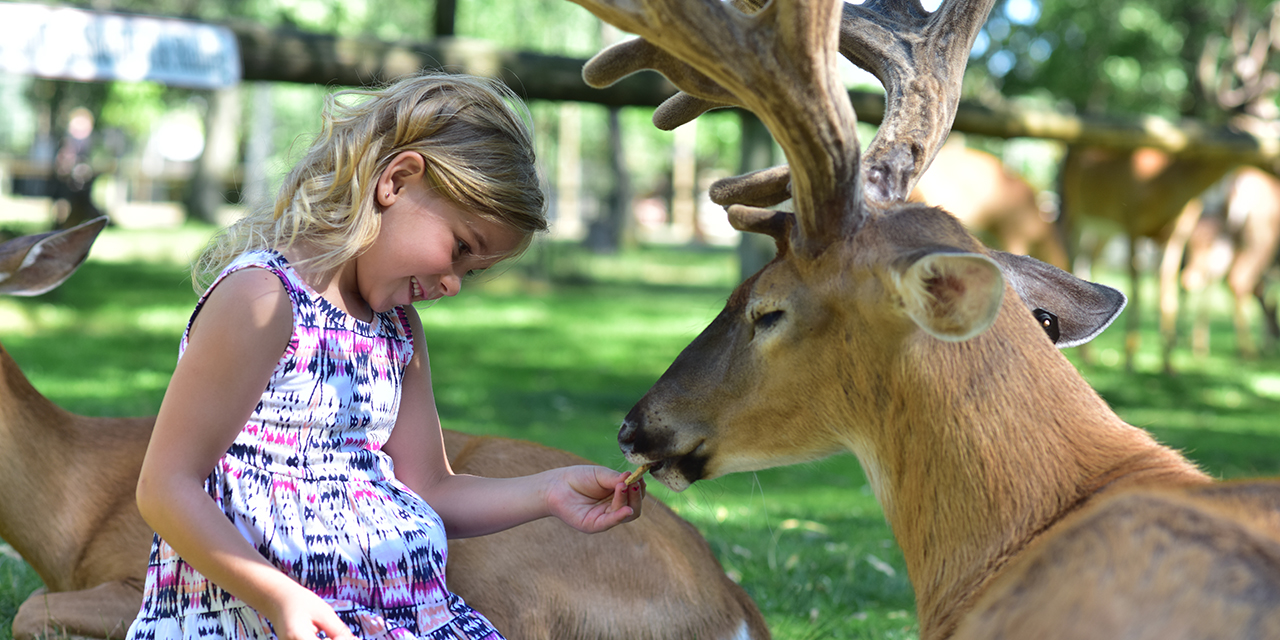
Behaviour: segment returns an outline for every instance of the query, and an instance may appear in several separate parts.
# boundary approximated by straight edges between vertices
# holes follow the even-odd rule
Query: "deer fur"
[[[38,574],[45,585],[21,605],[12,625],[15,640],[54,636],[121,638],[140,607],[152,532],[140,516],[133,498],[140,466],[156,418],[94,418],[67,412],[36,391],[7,352],[0,346],[0,487],[0,534]],[[451,541],[448,574],[450,587],[489,618],[508,638],[535,640],[615,638],[761,640],[771,637],[762,616],[746,592],[728,578],[699,531],[656,499],[646,498],[643,518],[601,534],[582,534],[553,519],[542,519],[499,534]],[[0,247],[0,291],[20,295],[55,287],[81,263],[106,219],[99,219],[70,231],[17,239]],[[474,436],[445,429],[445,448],[454,471],[478,475],[513,476],[587,462],[578,456],[530,442]]]
[[[833,82],[838,0],[775,0],[750,13],[709,0],[574,0],[699,72],[764,121],[787,156],[793,213],[763,209],[785,172],[771,170],[729,180],[712,192],[738,230],[770,234],[779,245],[775,259],[735,289],[722,312],[682,352],[624,419],[617,438],[624,454],[674,491],[725,474],[804,462],[847,450],[857,457],[902,549],[916,597],[921,638],[1271,638],[1280,623],[1279,491],[1272,482],[1218,485],[1184,457],[1118,417],[1055,347],[1087,342],[1123,310],[1125,296],[1034,260],[984,248],[953,215],[925,205],[887,203],[875,194],[885,181],[869,176],[882,164],[861,162],[847,99],[821,90]],[[857,6],[869,32],[859,53],[840,52],[856,62],[886,54],[932,81],[885,86],[918,101],[933,97],[928,87],[959,82],[947,61],[913,57],[876,43],[921,36],[942,18],[958,26],[982,24],[990,4],[948,0],[931,15],[914,0],[872,0]],[[915,159],[915,170],[899,170],[906,193],[945,135],[927,113],[898,111],[890,131],[919,132],[887,144]],[[780,86],[772,74],[781,67],[811,70]],[[696,95],[702,88],[672,78],[681,89]],[[946,42],[973,42],[963,28]],[[835,167],[854,167],[851,185]],[[826,110],[824,117],[795,119]]]

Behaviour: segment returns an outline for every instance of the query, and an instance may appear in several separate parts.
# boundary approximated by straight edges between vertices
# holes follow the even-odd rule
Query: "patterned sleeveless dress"
[[[490,622],[448,591],[444,583],[447,545],[443,524],[431,506],[394,478],[391,459],[380,451],[396,420],[403,372],[413,352],[410,324],[402,308],[376,315],[372,323],[364,323],[326,301],[303,281],[282,256],[270,250],[242,255],[220,275],[214,286],[230,272],[249,267],[266,269],[281,279],[292,301],[295,331],[252,417],[206,481],[205,489],[236,527],[269,561],[331,603],[356,636],[369,639],[500,640]],[[257,640],[275,638],[268,620],[191,568],[157,535],[153,540],[140,614],[128,631],[128,640],[217,638]],[[208,295],[207,291],[192,316],[193,321]],[[179,350],[185,352],[190,323]]]

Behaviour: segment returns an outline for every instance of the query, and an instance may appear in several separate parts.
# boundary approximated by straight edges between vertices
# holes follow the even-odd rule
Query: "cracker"
[[[642,476],[649,468],[650,464],[643,464],[636,469],[625,479],[624,484],[629,486]]]

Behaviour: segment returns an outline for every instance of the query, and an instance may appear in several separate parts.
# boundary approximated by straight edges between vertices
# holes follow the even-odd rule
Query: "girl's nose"
[[[462,277],[456,273],[449,273],[442,276],[440,280],[440,289],[443,296],[455,296],[460,292],[462,280]]]

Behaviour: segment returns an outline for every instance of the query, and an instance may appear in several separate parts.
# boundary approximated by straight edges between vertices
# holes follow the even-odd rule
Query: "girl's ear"
[[[375,201],[379,206],[387,207],[394,203],[401,194],[401,190],[408,184],[420,184],[425,177],[425,160],[418,152],[410,151],[404,151],[395,156],[387,167],[382,173],[376,183]]]

